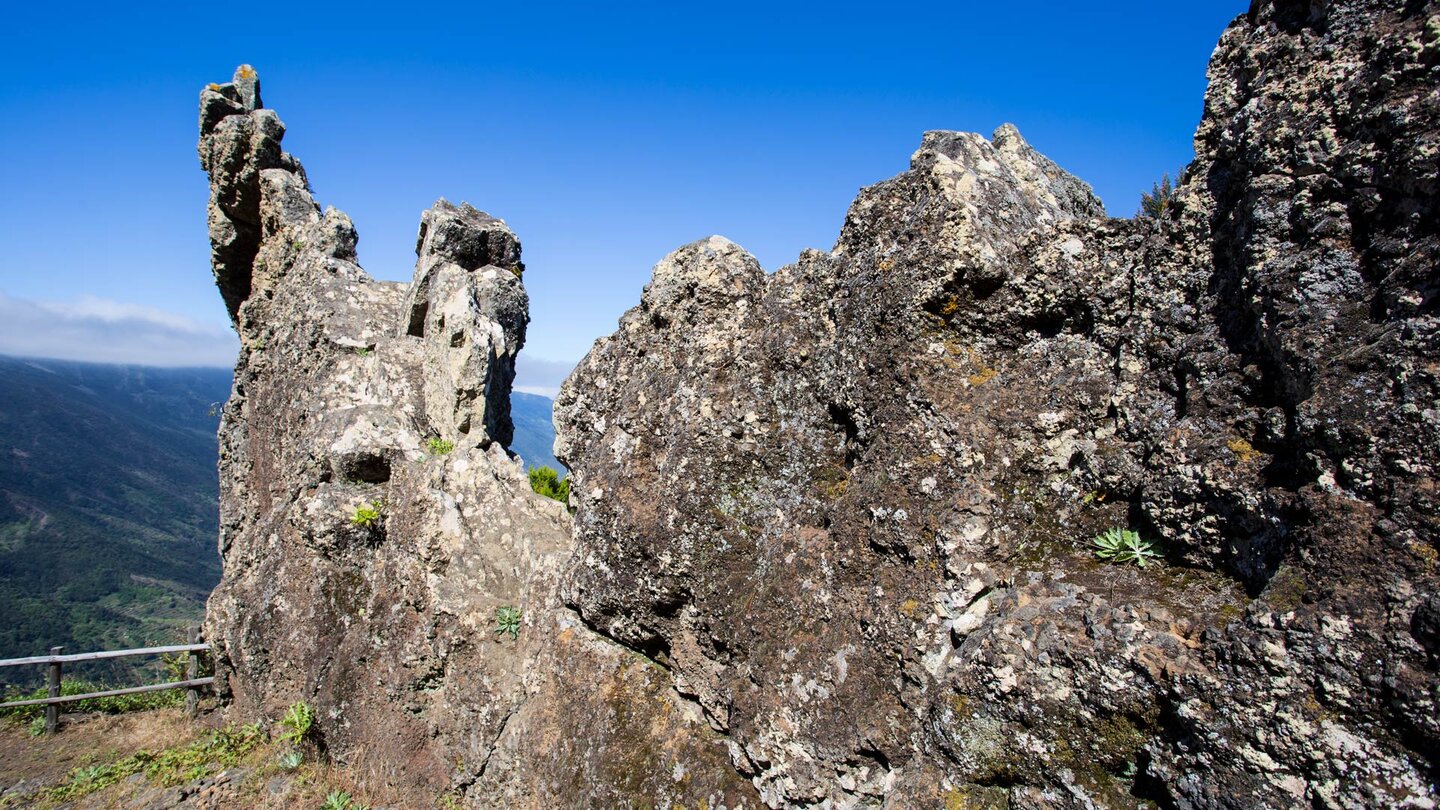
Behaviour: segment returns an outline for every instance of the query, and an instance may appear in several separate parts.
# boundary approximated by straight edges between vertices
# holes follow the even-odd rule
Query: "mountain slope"
[[[231,376],[228,369],[163,369],[0,357],[0,657],[36,654],[55,644],[74,652],[174,640],[203,614],[203,601],[218,580],[215,407],[228,396]],[[34,674],[9,670],[1,675],[30,679]]]
[[[555,435],[552,418],[553,400],[544,396],[519,392],[511,392],[511,415],[514,426],[514,437],[509,448],[524,460],[527,469],[546,465],[564,474],[565,469],[554,457],[552,451]]]

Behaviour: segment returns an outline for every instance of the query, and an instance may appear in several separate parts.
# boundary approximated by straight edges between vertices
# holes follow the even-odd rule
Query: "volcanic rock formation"
[[[320,745],[332,756],[409,791],[418,807],[451,793],[481,806],[621,806],[637,795],[738,807],[753,788],[726,766],[725,749],[655,665],[588,630],[557,601],[557,582],[573,550],[564,506],[531,493],[522,466],[508,455],[510,388],[528,317],[519,242],[504,223],[470,207],[441,201],[422,215],[413,284],[376,283],[355,264],[356,233],[345,214],[316,206],[299,162],[280,149],[284,129],[274,112],[261,107],[258,78],[244,65],[231,82],[202,91],[200,156],[211,179],[210,229],[216,278],[243,344],[221,428],[221,540],[225,577],[209,602],[206,628],[226,695],[238,717],[276,720],[295,699],[317,706]],[[496,633],[496,611],[517,606],[524,617],[517,637]],[[695,772],[680,784],[671,778],[678,762]]]
[[[222,430],[222,546],[227,568],[207,625],[238,713],[269,717],[298,696],[316,702],[331,755],[392,765],[392,778],[423,791],[457,790],[476,806],[1069,807],[1436,806],[1440,637],[1436,465],[1440,458],[1440,210],[1440,19],[1436,3],[1259,1],[1226,32],[1215,52],[1194,161],[1162,218],[1110,219],[1086,186],[1037,153],[1007,124],[992,135],[927,132],[906,173],[861,191],[835,245],[767,275],[745,250],[718,236],[687,245],[659,262],[638,306],[583,361],[556,399],[557,456],[573,470],[572,515],[530,495],[507,453],[506,398],[526,319],[518,243],[500,221],[442,203],[424,215],[414,284],[375,284],[353,264],[355,233],[341,213],[316,208],[248,69],[202,95],[202,159],[211,174],[216,276],[245,345]],[[1153,540],[1163,556],[1144,567],[1097,561],[1090,540],[1117,525]],[[518,641],[496,638],[492,612],[507,603],[526,611]],[[356,506],[382,501],[382,521],[355,525]],[[452,455],[427,455],[427,437],[456,441]]]

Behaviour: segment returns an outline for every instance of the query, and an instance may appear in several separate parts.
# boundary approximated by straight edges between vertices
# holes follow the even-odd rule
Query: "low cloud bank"
[[[558,392],[560,386],[577,365],[573,362],[559,361],[530,357],[522,350],[517,359],[517,366],[514,390],[554,398]]]
[[[0,291],[0,354],[76,361],[172,367],[232,367],[240,345],[233,331],[207,326],[179,314],[160,309],[88,296],[68,302],[37,301],[13,297]],[[576,363],[532,357],[522,352],[518,358],[515,390],[554,398]]]
[[[181,315],[155,308],[87,296],[68,302],[35,301],[13,297],[0,291],[0,354],[92,362],[175,367],[232,367],[240,345],[232,331],[203,325]]]

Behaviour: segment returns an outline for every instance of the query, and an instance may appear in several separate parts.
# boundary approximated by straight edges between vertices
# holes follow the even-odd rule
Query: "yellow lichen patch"
[[[1227,442],[1227,447],[1242,463],[1247,462],[1262,454],[1259,451],[1255,450],[1249,442],[1241,438],[1236,438]]]
[[[984,810],[1004,808],[1009,806],[1005,790],[996,787],[966,785],[946,791],[942,796],[945,810]]]
[[[1424,561],[1430,569],[1434,569],[1438,560],[1440,560],[1440,553],[1432,546],[1426,543],[1413,540],[1408,543],[1409,548]]]
[[[244,65],[239,68],[238,74],[239,78],[248,79],[255,77],[256,73],[252,67],[248,65]]]
[[[207,86],[209,90],[214,91],[218,91],[221,89],[221,85],[214,83],[209,83]]]
[[[950,697],[949,701],[951,708],[957,717],[966,718],[970,716],[973,708],[973,703],[966,695],[955,694]]]
[[[956,296],[950,294],[946,299],[940,309],[940,313],[943,317],[948,319],[954,316],[960,310],[960,302]]]
[[[894,269],[894,261],[888,258],[887,258],[880,260],[877,264],[877,268],[884,272],[888,272]]]
[[[970,385],[975,386],[982,385],[995,377],[998,373],[996,369],[989,367],[985,367],[976,373],[971,375],[967,378]]]
[[[900,613],[910,618],[916,618],[918,610],[918,600],[911,598],[905,600],[900,604],[899,609]]]

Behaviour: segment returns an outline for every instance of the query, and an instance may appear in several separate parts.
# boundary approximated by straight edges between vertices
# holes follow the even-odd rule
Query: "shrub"
[[[179,705],[184,702],[184,691],[176,689],[154,692],[89,699],[63,704],[64,711],[77,713],[94,712],[114,714],[155,709]],[[80,679],[67,679],[62,682],[61,692],[64,697],[111,690],[112,686]],[[49,696],[48,687],[41,687],[28,693],[15,689],[7,690],[0,698],[0,702],[41,699]],[[0,717],[25,718],[43,717],[45,707],[40,705],[0,709]]]
[[[1160,555],[1154,542],[1142,539],[1138,533],[1132,530],[1113,527],[1092,540],[1096,557],[1116,563],[1134,562],[1141,567],[1145,567],[1147,559],[1157,559]]]
[[[348,792],[337,790],[332,790],[326,796],[319,810],[369,810],[368,806],[355,801]]]
[[[358,506],[351,519],[352,524],[362,527],[369,527],[376,524],[380,520],[383,503],[379,500]]]
[[[1154,184],[1151,192],[1142,194],[1141,204],[1136,216],[1159,218],[1166,214],[1172,205],[1178,188],[1178,183],[1173,183],[1167,172],[1160,182]]]
[[[289,707],[279,724],[282,730],[277,738],[283,742],[297,746],[309,739],[314,726],[314,711],[305,701],[297,701]]]
[[[513,639],[518,638],[522,613],[519,608],[512,606],[502,606],[496,610],[496,634],[509,634]]]
[[[570,484],[568,477],[562,479],[557,471],[547,466],[543,466],[529,470],[529,481],[533,491],[541,495],[568,504]]]
[[[426,440],[426,446],[428,451],[434,455],[446,455],[453,451],[455,446],[453,442],[436,437],[432,437]]]

